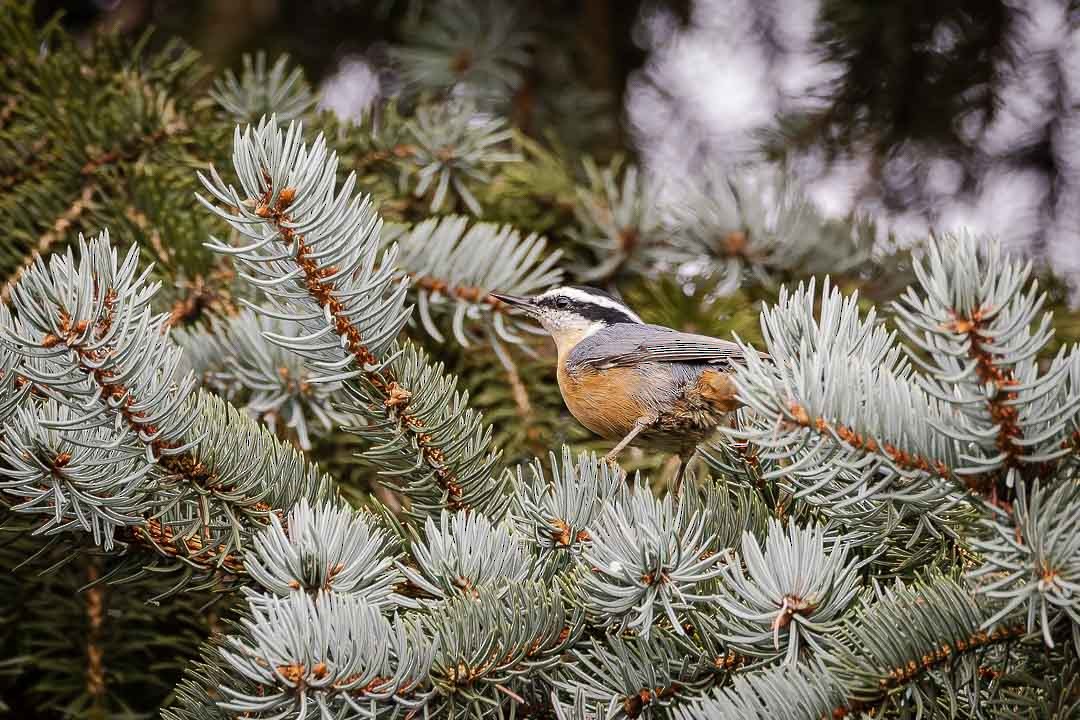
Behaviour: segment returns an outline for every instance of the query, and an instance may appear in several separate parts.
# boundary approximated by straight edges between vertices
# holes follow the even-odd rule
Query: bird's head
[[[493,297],[511,307],[515,308],[536,319],[553,338],[561,351],[571,348],[583,339],[609,325],[621,323],[643,323],[642,319],[622,302],[604,291],[584,286],[564,286],[554,288],[535,296],[517,296],[492,293]]]

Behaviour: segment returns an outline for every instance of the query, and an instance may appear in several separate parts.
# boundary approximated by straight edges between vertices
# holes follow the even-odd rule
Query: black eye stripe
[[[635,323],[640,322],[629,311],[620,308],[564,296],[553,296],[539,299],[538,304],[544,308],[559,310],[569,310],[591,321],[600,321],[608,324],[625,323]]]

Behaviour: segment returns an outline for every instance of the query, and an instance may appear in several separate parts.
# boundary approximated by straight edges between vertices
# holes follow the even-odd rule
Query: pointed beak
[[[519,308],[530,314],[534,314],[535,308],[535,303],[533,298],[524,296],[519,296],[494,293],[489,293],[492,297],[506,305],[513,308]]]

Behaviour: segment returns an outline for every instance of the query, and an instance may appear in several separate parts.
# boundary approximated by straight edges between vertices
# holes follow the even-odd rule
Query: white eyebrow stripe
[[[617,310],[626,314],[636,322],[643,324],[643,320],[627,306],[604,296],[592,294],[577,288],[562,287],[549,290],[540,297],[552,297],[563,296],[579,302],[592,304],[604,308]]]

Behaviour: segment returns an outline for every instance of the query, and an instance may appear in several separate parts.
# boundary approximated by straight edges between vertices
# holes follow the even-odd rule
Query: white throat
[[[551,335],[556,345],[559,357],[562,358],[581,342],[605,327],[604,323],[597,321],[585,324],[561,327],[557,327],[550,330]]]

